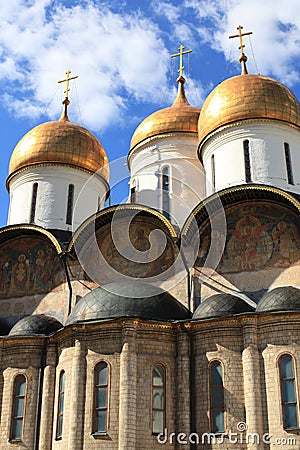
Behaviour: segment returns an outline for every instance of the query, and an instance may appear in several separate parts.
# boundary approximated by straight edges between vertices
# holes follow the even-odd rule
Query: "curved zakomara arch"
[[[221,205],[223,208],[249,200],[268,200],[283,204],[288,207],[293,211],[299,214],[300,212],[300,202],[292,195],[278,188],[270,186],[255,184],[244,184],[222,190],[210,196],[196,206],[187,219],[182,230],[182,235],[188,242],[193,239],[195,230],[195,220],[198,227],[204,224],[205,221],[210,219],[207,210],[214,212],[217,212]]]
[[[0,229],[0,245],[12,239],[19,237],[29,236],[33,237],[35,235],[40,235],[48,239],[49,242],[53,245],[56,250],[57,254],[60,255],[64,252],[59,242],[53,234],[47,230],[41,227],[34,225],[21,224],[19,225],[10,225]]]
[[[135,213],[139,216],[151,217],[156,219],[160,223],[162,228],[174,241],[177,237],[176,231],[168,219],[159,212],[149,207],[141,205],[126,204],[122,204],[109,207],[100,211],[96,214],[91,216],[83,222],[83,223],[75,232],[68,246],[67,251],[69,253],[74,253],[74,249],[76,241],[84,242],[97,230],[103,226],[111,222],[116,211],[118,212],[118,217],[126,216],[127,211]]]

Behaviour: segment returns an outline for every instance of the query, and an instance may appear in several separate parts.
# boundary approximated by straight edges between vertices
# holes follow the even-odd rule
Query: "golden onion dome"
[[[170,133],[197,133],[197,127],[200,111],[200,109],[192,106],[188,103],[185,94],[184,87],[185,79],[181,76],[177,79],[178,85],[178,91],[177,96],[172,106],[156,111],[145,119],[136,129],[131,139],[130,150],[131,151],[139,144],[149,138],[163,134]]]
[[[37,126],[28,132],[19,142],[16,146],[13,152],[10,160],[8,181],[17,172],[29,166],[44,165],[63,165],[78,168],[90,173],[94,173],[101,169],[100,175],[108,182],[109,180],[109,168],[107,155],[103,147],[96,137],[89,131],[80,125],[70,122],[67,115],[67,107],[61,116],[60,120],[47,122]]]
[[[198,126],[199,139],[200,144],[213,132],[223,126],[243,120],[254,119],[269,119],[282,121],[300,127],[300,104],[292,92],[285,86],[281,83],[271,78],[261,75],[249,74],[243,71],[243,74],[228,79],[219,84],[210,94],[206,99],[203,105],[199,119]]]

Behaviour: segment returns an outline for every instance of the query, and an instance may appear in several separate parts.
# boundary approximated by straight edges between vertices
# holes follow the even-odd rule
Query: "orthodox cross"
[[[243,36],[254,34],[252,32],[248,32],[242,33],[242,31],[243,27],[240,25],[237,27],[238,33],[239,34],[235,35],[229,36],[229,38],[239,38],[240,42],[240,44],[239,48],[241,51],[241,55],[243,54],[243,50],[245,46],[243,43]]]
[[[184,48],[186,48],[182,45],[180,45],[179,49],[178,47],[179,53],[173,54],[172,53],[171,58],[174,57],[180,57],[180,62],[179,64],[180,66],[178,70],[179,74],[179,77],[182,77],[183,75],[184,66],[183,65],[183,55],[188,53],[192,52],[192,50],[188,50],[184,51]]]
[[[66,73],[66,78],[62,80],[58,81],[58,83],[62,83],[65,82],[66,84],[66,90],[64,92],[66,96],[66,99],[68,99],[68,93],[70,90],[69,85],[69,81],[75,79],[79,77],[77,76],[70,77],[71,71],[72,70],[67,70]]]
[[[235,35],[229,36],[229,38],[236,38],[238,37],[240,41],[240,45],[239,47],[241,54],[239,59],[239,63],[240,61],[242,65],[242,74],[248,74],[246,64],[247,60],[247,56],[245,55],[243,50],[245,46],[243,43],[243,36],[254,34],[251,32],[242,33],[242,31],[243,27],[240,25],[237,27],[238,33],[239,34]]]

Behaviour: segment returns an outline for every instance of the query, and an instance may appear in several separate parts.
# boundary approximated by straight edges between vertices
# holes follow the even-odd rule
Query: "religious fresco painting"
[[[216,271],[221,274],[231,273],[243,271],[253,271],[268,268],[284,268],[299,264],[300,256],[300,232],[297,222],[297,216],[287,208],[270,203],[258,203],[254,204],[250,202],[239,206],[235,205],[226,209],[227,233],[225,247],[218,265]],[[210,261],[207,261],[211,240],[210,225],[201,233],[201,245],[195,265],[197,267],[210,266]],[[218,252],[218,248],[224,240],[224,230],[214,230],[212,251],[211,256]]]
[[[11,297],[45,293],[54,289],[64,282],[64,274],[60,258],[53,247],[46,242],[40,239],[28,237],[22,237],[13,240],[4,244],[0,247],[0,298],[9,296]]]
[[[127,230],[127,222],[124,222],[120,219],[117,224],[114,222],[114,230],[112,235],[110,223],[98,230],[96,235],[97,245],[92,245],[88,241],[82,250],[80,260],[84,262],[85,271],[87,275],[92,274],[91,278],[99,284],[108,283],[118,279],[119,275],[146,279],[152,277],[160,275],[172,267],[175,257],[173,244],[170,238],[160,229],[159,231],[164,233],[165,239],[164,245],[161,245],[161,239],[149,239],[150,233],[158,229],[157,223],[152,223],[150,218],[146,224],[145,221],[131,221],[129,228],[129,237]]]

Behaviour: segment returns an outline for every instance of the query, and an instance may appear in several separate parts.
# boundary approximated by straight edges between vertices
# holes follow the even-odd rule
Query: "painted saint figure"
[[[29,289],[30,281],[30,275],[29,262],[24,253],[23,253],[18,256],[18,261],[14,265],[12,271],[12,280],[10,289],[13,294],[16,291],[20,291],[25,292]]]

